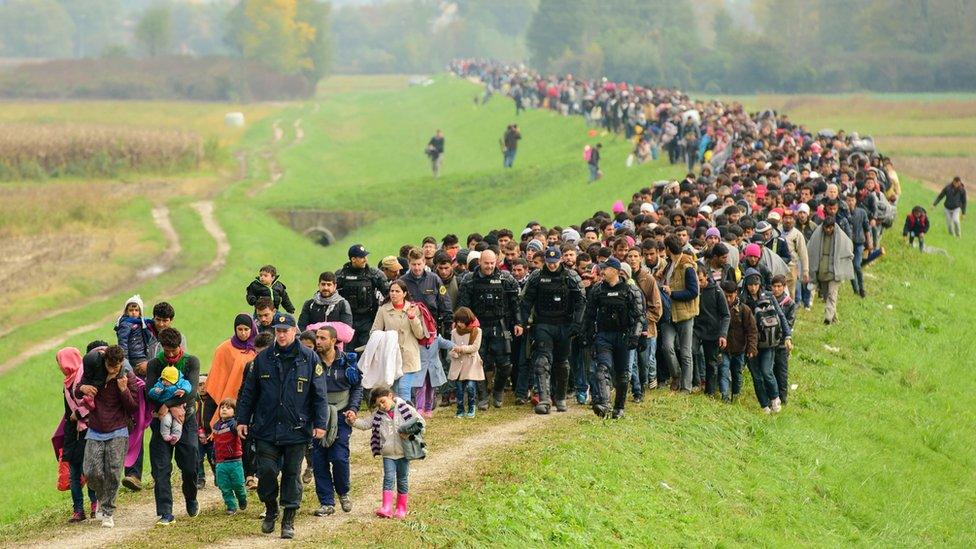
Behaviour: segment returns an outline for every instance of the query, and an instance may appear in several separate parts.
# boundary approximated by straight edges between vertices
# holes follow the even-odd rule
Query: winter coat
[[[232,344],[231,340],[227,339],[216,348],[205,386],[206,392],[214,402],[218,404],[228,397],[236,399],[243,381],[245,368],[256,356],[256,352],[252,350],[245,350],[239,349]],[[215,411],[211,418],[202,418],[201,422],[209,422],[211,426],[219,419],[219,411]]]
[[[297,323],[299,330],[304,331],[309,325],[324,322],[340,322],[353,327],[353,317],[350,304],[343,298],[339,295],[335,303],[330,304],[323,300],[318,292],[313,297],[305,302],[300,313]]]
[[[694,321],[694,334],[699,340],[712,341],[727,337],[730,320],[730,315],[725,295],[713,280],[709,279],[708,285],[702,288],[699,298],[699,312]]]
[[[370,331],[371,335],[375,331],[396,331],[398,335],[398,343],[401,356],[403,374],[417,372],[421,369],[419,344],[418,340],[424,338],[426,334],[422,324],[421,313],[418,308],[413,319],[409,319],[406,311],[410,306],[410,302],[405,302],[404,308],[399,310],[394,307],[392,303],[387,303],[381,306],[377,313]]]
[[[94,383],[85,379],[75,388],[75,396],[80,399],[83,395],[80,390],[81,385],[93,385],[99,390],[94,398],[94,408],[88,416],[89,429],[99,433],[109,433],[128,426],[131,416],[139,409],[138,394],[142,389],[135,375],[130,371],[124,373],[127,383],[127,391],[121,391],[115,379],[106,379],[103,371],[100,383]]]
[[[429,385],[432,387],[439,387],[447,382],[447,378],[440,360],[440,350],[452,350],[454,345],[451,341],[437,335],[433,343],[419,346],[421,369],[417,375],[413,377],[413,388],[422,387],[429,374]]]
[[[807,243],[805,235],[795,226],[784,235],[788,244],[792,260],[789,266],[794,267],[800,273],[806,272],[809,262]]]
[[[961,186],[957,188],[950,183],[944,187],[937,197],[932,206],[937,206],[941,200],[945,199],[944,205],[945,209],[950,210],[961,208],[961,213],[965,215],[967,199],[965,187]]]
[[[460,355],[456,358],[451,357],[451,366],[447,378],[452,381],[466,381],[470,380],[479,381],[485,380],[482,358],[479,351],[482,341],[482,330],[477,327],[477,333],[473,340],[470,334],[460,334],[456,329],[452,330],[451,336],[455,351]]]
[[[671,320],[676,323],[692,319],[699,314],[699,291],[695,261],[690,255],[682,253],[675,260],[675,266],[668,281],[671,291]]]
[[[394,406],[390,412],[376,410],[371,416],[358,418],[352,425],[358,429],[372,431],[370,445],[373,456],[395,459],[404,458],[409,460],[425,458],[425,445],[422,438],[425,422],[415,408],[398,397],[394,401]]]
[[[663,312],[663,308],[661,294],[655,279],[649,268],[642,265],[634,276],[637,284],[644,296],[648,337],[653,338],[657,336],[657,323],[661,318]]]
[[[916,236],[926,233],[929,229],[929,221],[926,215],[923,214],[917,217],[910,213],[906,218],[903,230],[903,236],[911,235]]]
[[[834,242],[833,251],[829,259],[832,263],[833,280],[837,281],[854,280],[853,256],[853,244],[850,238],[839,228],[835,228],[833,235]],[[820,261],[823,242],[823,228],[821,224],[814,232],[808,244],[808,249],[810,261],[809,272],[811,280],[818,281],[817,275]]]
[[[758,350],[758,331],[755,318],[751,309],[737,297],[730,310],[730,320],[727,338],[726,352],[731,355],[744,353],[748,355],[755,355]]]
[[[140,296],[136,294],[128,299],[123,307],[122,314],[118,319],[114,328],[117,335],[118,344],[122,349],[127,360],[133,366],[142,362],[146,362],[154,355],[150,355],[150,347],[155,346],[156,340],[153,320],[149,318],[143,318],[144,305]],[[139,306],[140,316],[134,318],[126,316],[126,310],[131,302]]]
[[[220,420],[216,422],[213,428],[213,438],[214,460],[217,464],[227,461],[242,459],[242,442],[236,430],[237,424],[235,419],[232,417],[226,420]]]
[[[174,398],[175,393],[181,390],[185,393],[191,392],[192,388],[187,380],[186,380],[181,373],[178,376],[177,382],[168,386],[163,384],[162,378],[158,379],[148,392],[149,399],[157,403],[163,403]]]
[[[279,277],[276,276],[270,286],[263,285],[257,276],[246,288],[246,300],[249,305],[254,306],[258,298],[263,297],[271,297],[273,301],[275,309],[284,308],[286,312],[293,314],[295,309],[287,293],[285,285],[279,281]]]

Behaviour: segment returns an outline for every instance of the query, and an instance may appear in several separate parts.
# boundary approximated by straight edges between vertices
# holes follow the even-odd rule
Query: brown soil
[[[976,157],[936,157],[914,156],[899,156],[892,158],[900,176],[906,176],[921,180],[926,187],[936,192],[940,191],[944,185],[950,182],[954,176],[962,177],[963,182],[972,184],[976,179]]]

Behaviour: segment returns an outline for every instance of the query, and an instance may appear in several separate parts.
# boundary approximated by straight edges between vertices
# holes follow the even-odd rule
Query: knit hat
[[[641,205],[640,209],[641,213],[652,213],[656,210],[653,204],[654,203],[646,202],[642,204]]]
[[[567,228],[562,231],[561,235],[563,242],[574,244],[580,241],[581,239],[579,232],[571,228]]]
[[[542,243],[537,240],[533,239],[527,245],[527,250],[531,250],[535,252],[542,252],[544,248],[543,247]]]
[[[627,263],[622,261],[620,270],[625,274],[627,278],[631,278],[632,276],[632,270],[631,266]]]
[[[705,234],[706,238],[712,236],[721,238],[721,234],[719,229],[715,227],[711,227],[707,229]]]
[[[179,372],[176,367],[170,366],[166,366],[162,371],[160,377],[161,379],[170,383],[175,384],[179,379]]]
[[[619,200],[615,201],[612,207],[612,211],[615,213],[620,213],[625,211],[625,207],[622,201],[623,200]]]
[[[743,255],[746,257],[761,257],[761,249],[758,243],[750,243],[744,248]]]

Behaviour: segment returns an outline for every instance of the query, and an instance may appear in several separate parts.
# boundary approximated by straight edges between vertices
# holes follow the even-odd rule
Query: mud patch
[[[892,157],[899,175],[921,180],[928,189],[938,192],[956,176],[961,177],[964,183],[972,183],[976,177],[976,157],[936,157],[914,156]]]
[[[328,246],[333,244],[350,232],[371,221],[374,217],[362,212],[303,209],[277,209],[270,211],[271,215],[283,225],[323,246]]]

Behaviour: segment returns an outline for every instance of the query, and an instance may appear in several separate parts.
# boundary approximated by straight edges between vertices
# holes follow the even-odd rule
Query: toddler
[[[227,514],[235,514],[238,509],[243,510],[247,508],[247,500],[242,460],[243,452],[242,442],[237,433],[237,423],[235,418],[236,406],[236,400],[232,398],[225,398],[218,407],[219,419],[214,425],[212,435],[216,465],[216,471],[215,482],[220,490],[227,509]]]
[[[192,391],[190,384],[178,369],[172,366],[166,366],[162,371],[159,379],[148,393],[149,398],[158,403],[162,404],[172,399],[181,397],[185,394]],[[178,407],[171,407],[166,415],[160,421],[160,434],[164,440],[174,445],[179,441],[182,435],[182,423],[175,420],[172,414],[173,410],[177,408],[182,409],[182,405]]]
[[[476,412],[477,392],[476,388],[477,382],[485,380],[482,360],[479,351],[482,339],[477,320],[472,310],[467,307],[460,307],[454,314],[454,328],[451,335],[454,346],[450,352],[451,364],[448,379],[456,383],[457,411],[455,417],[460,418],[464,417],[473,418]],[[465,410],[465,394],[469,399]]]

